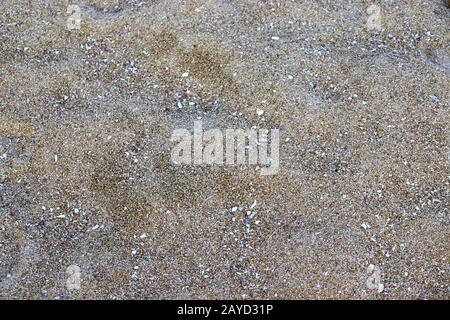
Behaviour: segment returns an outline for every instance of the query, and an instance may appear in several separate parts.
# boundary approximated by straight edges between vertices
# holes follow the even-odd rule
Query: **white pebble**
[[[364,222],[365,223],[361,224],[361,227],[365,229],[366,230],[371,228],[371,227],[368,223]]]

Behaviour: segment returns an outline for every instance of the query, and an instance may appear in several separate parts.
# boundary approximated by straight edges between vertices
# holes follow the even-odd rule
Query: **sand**
[[[71,1],[13,0],[0,2],[0,299],[449,299],[449,241],[449,27],[450,9],[441,0],[329,1],[237,1],[75,0]],[[262,176],[260,165],[176,165],[171,161],[172,131],[181,127],[192,131],[194,121],[202,119],[204,129],[254,128],[281,129],[279,174]],[[69,5],[78,5],[79,11],[67,11]]]

